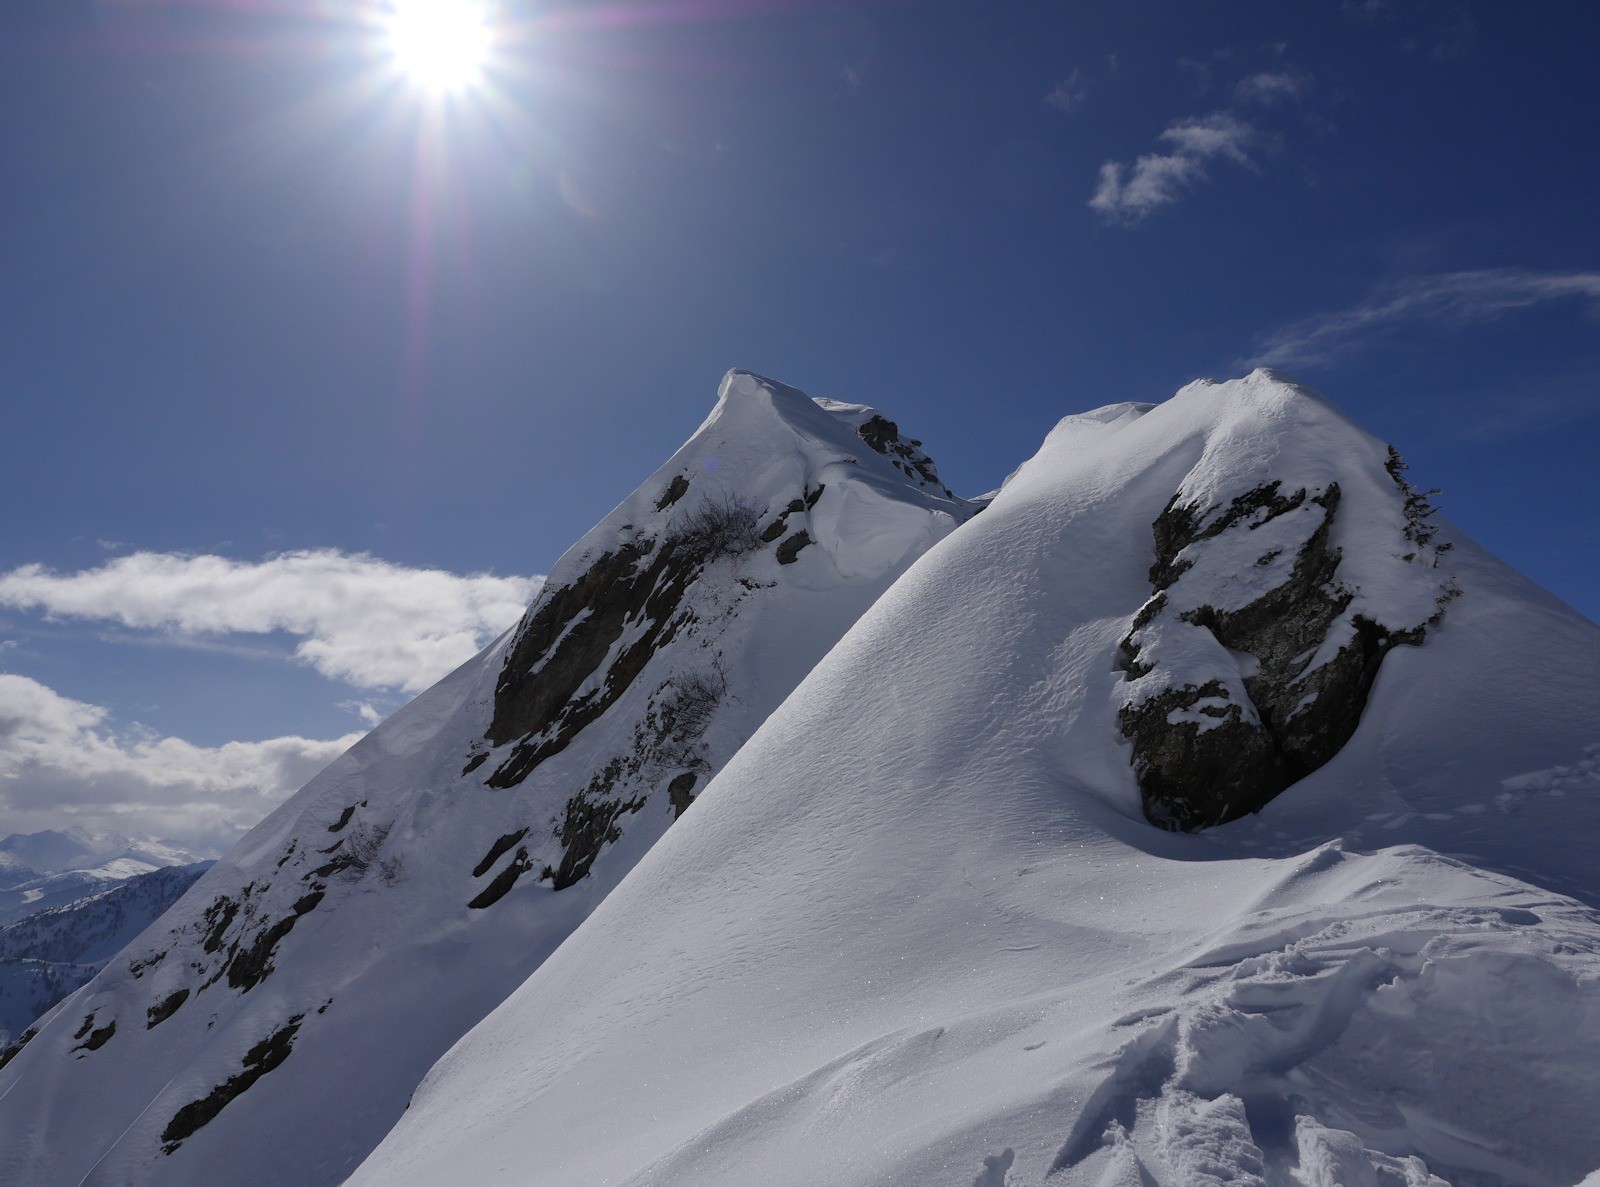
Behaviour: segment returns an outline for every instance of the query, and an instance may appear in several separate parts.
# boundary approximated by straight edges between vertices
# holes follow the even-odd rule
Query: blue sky
[[[818,395],[875,403],[921,438],[958,491],[993,488],[1062,415],[1272,363],[1319,388],[1403,453],[1458,526],[1595,619],[1600,537],[1590,499],[1600,396],[1600,168],[1595,158],[1600,7],[1417,0],[1199,3],[807,3],[802,0],[618,0],[494,7],[495,52],[480,85],[440,98],[399,74],[380,31],[385,4],[315,0],[10,0],[0,12],[0,472],[0,832],[78,820],[226,838],[458,654],[491,637],[552,561],[694,430],[728,366],[752,367]]]

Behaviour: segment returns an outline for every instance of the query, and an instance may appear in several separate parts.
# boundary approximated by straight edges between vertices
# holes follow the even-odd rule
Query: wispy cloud
[[[1429,49],[1429,56],[1437,61],[1446,62],[1463,60],[1471,54],[1476,40],[1476,24],[1469,11],[1462,9],[1453,13],[1439,30]]]
[[[339,707],[356,714],[368,728],[375,727],[385,719],[387,713],[370,702],[353,700],[339,703]]]
[[[1044,104],[1066,114],[1072,114],[1080,108],[1086,99],[1089,91],[1089,80],[1079,69],[1074,69],[1071,73],[1054,85],[1044,98]]]
[[[1341,9],[1347,19],[1355,23],[1374,23],[1391,21],[1396,17],[1393,0],[1341,0]]]
[[[211,639],[230,634],[284,632],[300,638],[294,655],[325,675],[362,687],[420,691],[476,653],[486,642],[516,622],[543,582],[541,577],[467,575],[395,565],[367,555],[318,550],[283,553],[255,563],[217,556],[140,552],[76,573],[57,573],[34,563],[0,575],[0,605],[52,616],[114,622],[131,629],[167,631],[176,639]]]
[[[1357,306],[1299,320],[1267,335],[1258,342],[1256,355],[1246,364],[1280,366],[1322,364],[1359,349],[1373,340],[1423,323],[1451,329],[1486,322],[1516,310],[1552,301],[1579,299],[1600,302],[1600,272],[1547,273],[1516,269],[1497,269],[1446,273],[1410,279],[1385,287]]]
[[[359,732],[326,741],[292,736],[206,747],[134,727],[120,733],[111,730],[106,709],[62,696],[44,684],[19,675],[0,673],[0,822],[0,832],[28,831],[74,824],[97,830],[147,833],[204,846],[225,848],[358,739]]]
[[[1207,177],[1209,163],[1220,158],[1244,165],[1251,163],[1247,151],[1258,139],[1256,128],[1225,111],[1209,115],[1173,121],[1160,135],[1160,142],[1171,147],[1169,152],[1142,155],[1130,166],[1122,162],[1108,161],[1101,168],[1098,185],[1088,205],[1109,221],[1126,225],[1136,224],[1156,209],[1176,202],[1188,188]]]
[[[1298,100],[1308,92],[1312,84],[1312,76],[1290,68],[1272,70],[1262,70],[1249,75],[1236,84],[1234,94],[1238,103],[1268,106],[1281,102]]]

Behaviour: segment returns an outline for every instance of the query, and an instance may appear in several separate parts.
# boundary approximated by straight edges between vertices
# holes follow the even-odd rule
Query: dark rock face
[[[230,958],[227,964],[227,980],[231,987],[247,991],[265,979],[273,970],[272,960],[278,944],[293,928],[300,917],[316,907],[323,897],[323,892],[316,891],[301,898],[294,903],[291,913],[280,918],[256,933],[249,943],[230,950]]]
[[[230,987],[248,992],[273,972],[277,947],[301,918],[317,907],[324,897],[326,886],[312,882],[310,891],[296,900],[287,914],[271,921],[259,914],[259,902],[267,887],[250,883],[243,888],[239,898],[222,894],[208,906],[200,922],[205,931],[201,949],[208,954],[221,954],[221,959],[209,978],[198,988],[202,991],[225,976]]]
[[[499,836],[472,872],[472,877],[483,877],[501,857],[526,836],[529,829],[525,828]]]
[[[217,1116],[226,1105],[244,1093],[259,1079],[282,1064],[291,1053],[293,1040],[305,1015],[299,1014],[289,1019],[282,1027],[250,1049],[243,1058],[241,1071],[215,1087],[205,1096],[182,1107],[171,1119],[161,1134],[164,1153],[171,1154],[188,1138]]]
[[[1396,645],[1421,643],[1427,623],[1396,629],[1348,612],[1355,594],[1339,581],[1341,555],[1328,541],[1342,498],[1336,482],[1322,491],[1284,491],[1277,481],[1242,493],[1222,510],[1170,502],[1153,525],[1157,558],[1149,573],[1154,593],[1122,643],[1128,677],[1137,680],[1163,670],[1168,655],[1200,649],[1233,677],[1166,685],[1127,701],[1118,716],[1122,733],[1133,745],[1132,761],[1147,819],[1160,827],[1190,832],[1256,812],[1280,792],[1333,758],[1355,732],[1383,657]],[[1276,567],[1282,578],[1247,604],[1220,607],[1194,597],[1173,598],[1177,587],[1209,542],[1227,537],[1233,542],[1293,512],[1300,517],[1292,532],[1262,537],[1295,541],[1290,564],[1282,546],[1262,552],[1255,564]],[[1210,638],[1177,640],[1182,631],[1204,631]]]
[[[953,498],[953,494],[940,481],[931,458],[921,450],[921,440],[901,436],[897,424],[876,413],[859,427],[856,432],[872,449],[888,458],[894,466],[909,477],[923,481]]]
[[[614,785],[622,780],[622,760],[613,760],[585,789],[567,801],[556,835],[564,850],[560,863],[556,868],[546,867],[543,876],[551,879],[553,889],[558,891],[573,885],[586,876],[604,846],[620,839],[619,818],[644,808],[647,799],[641,794],[626,798],[611,793]]]
[[[795,562],[801,550],[808,546],[813,542],[807,531],[803,529],[783,540],[776,550],[776,558],[780,565],[790,564]]]
[[[515,641],[498,682],[488,740],[495,747],[520,739],[512,754],[487,781],[490,787],[507,788],[519,783],[543,761],[566,748],[575,736],[616,701],[643,669],[651,656],[671,639],[683,624],[674,617],[698,569],[692,558],[666,543],[643,539],[602,555],[574,583],[551,592]],[[630,623],[642,625],[636,639],[612,663],[600,688],[578,696],[578,689],[597,670]]]
[[[190,995],[190,991],[187,987],[178,990],[156,1005],[149,1008],[147,1012],[147,1029],[152,1028],[171,1017],[184,1003]]]
[[[516,786],[542,763],[567,748],[583,729],[601,717],[632,685],[656,653],[698,622],[695,609],[685,603],[688,591],[708,566],[725,558],[736,558],[782,539],[775,551],[780,564],[789,564],[812,540],[804,529],[789,532],[789,520],[814,508],[825,487],[806,488],[763,526],[764,514],[752,503],[734,494],[715,495],[676,514],[672,527],[657,538],[643,534],[595,558],[576,580],[545,592],[509,650],[496,689],[493,716],[483,744],[496,748],[515,743],[485,784],[498,790]],[[621,838],[620,818],[641,811],[655,783],[677,768],[669,798],[676,815],[683,811],[705,763],[699,744],[714,709],[728,690],[721,672],[679,673],[652,693],[646,718],[637,724],[631,750],[613,758],[567,801],[552,830],[563,855],[540,872],[558,891],[585,877],[604,846]],[[503,897],[529,865],[526,852],[510,863],[469,904],[483,908]],[[658,511],[678,503],[689,491],[689,482],[679,476],[657,499]],[[526,831],[480,863],[474,877],[482,877]],[[486,759],[486,752],[469,755],[464,776]],[[741,597],[767,586],[741,578]]]
[[[676,776],[668,786],[669,801],[674,811],[675,819],[681,816],[693,802],[693,791],[698,779],[697,772],[689,771]]]
[[[689,480],[681,473],[673,478],[655,503],[656,510],[661,511],[675,504],[689,490]]]
[[[94,1020],[92,1015],[85,1019],[84,1027],[74,1037],[81,1038],[87,1033],[88,1038],[72,1049],[73,1051],[84,1050],[92,1052],[99,1049],[115,1035],[116,1023],[114,1019],[105,1026],[92,1029]]]
[[[510,891],[522,874],[533,868],[526,847],[519,846],[513,858],[467,905],[473,909],[484,909],[494,904]],[[485,873],[492,862],[478,867]]]
[[[16,1043],[9,1045],[0,1052],[0,1069],[4,1068],[38,1033],[37,1029],[32,1026],[25,1030]]]

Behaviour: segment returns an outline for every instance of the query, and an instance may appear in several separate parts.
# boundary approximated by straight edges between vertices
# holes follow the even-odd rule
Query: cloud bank
[[[1157,209],[1176,202],[1188,188],[1207,177],[1209,163],[1222,158],[1245,166],[1251,163],[1247,151],[1258,138],[1255,128],[1226,111],[1205,116],[1180,119],[1170,124],[1158,137],[1171,151],[1139,156],[1132,166],[1112,160],[1101,166],[1098,185],[1088,205],[1109,221],[1129,225],[1137,223]]]
[[[255,563],[217,556],[138,552],[77,573],[58,573],[33,563],[0,575],[0,606],[41,611],[52,617],[109,621],[131,628],[165,631],[182,638],[282,631],[300,638],[294,655],[323,674],[362,688],[420,691],[475,654],[488,641],[515,623],[542,585],[542,577],[467,575],[395,565],[367,555],[323,549],[283,553]]]
[[[1259,339],[1255,357],[1245,361],[1246,365],[1301,366],[1327,363],[1355,351],[1377,337],[1422,324],[1456,328],[1487,322],[1510,312],[1551,301],[1577,299],[1600,302],[1600,272],[1544,273],[1515,268],[1453,272],[1409,279],[1384,288],[1357,306],[1296,321]]]
[[[361,737],[358,732],[327,741],[290,737],[203,747],[175,737],[161,737],[137,727],[120,735],[108,729],[106,709],[67,698],[27,676],[0,673],[0,818],[6,822],[0,832],[28,832],[71,825],[122,833],[144,833],[221,851]]]

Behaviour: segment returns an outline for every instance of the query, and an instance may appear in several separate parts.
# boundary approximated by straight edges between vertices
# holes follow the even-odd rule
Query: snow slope
[[[1419,557],[1384,448],[1314,394],[1268,371],[1234,382],[1193,384],[1157,408],[1124,405],[1065,420],[982,514],[927,554],[873,607],[712,782],[697,809],[660,841],[566,943],[431,1070],[404,1117],[350,1181],[353,1187],[446,1183],[955,1187],[1253,1184],[1576,1184],[1600,1168],[1600,865],[1593,857],[1600,830],[1600,630],[1438,521],[1432,554]],[[1141,678],[1124,644],[1152,597],[1153,524],[1184,494],[1223,510],[1266,478],[1289,490],[1341,486],[1338,584],[1382,620],[1444,613],[1382,659],[1354,734],[1257,814],[1189,836],[1147,823],[1120,716]],[[1174,710],[1171,738],[1200,737],[1206,713]],[[1210,603],[1255,560],[1216,571]],[[1232,655],[1241,683],[1255,657]]]
[[[870,408],[820,401],[745,372],[729,372],[710,418],[664,466],[558,562],[520,626],[393,716],[242,839],[153,930],[56,1011],[0,1076],[0,1183],[330,1184],[344,1178],[392,1125],[433,1060],[529,975],[686,808],[697,792],[899,573],[969,512],[943,488],[922,449]]]

